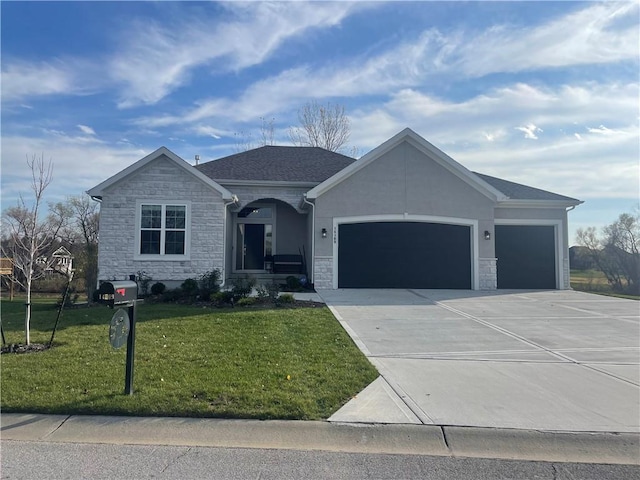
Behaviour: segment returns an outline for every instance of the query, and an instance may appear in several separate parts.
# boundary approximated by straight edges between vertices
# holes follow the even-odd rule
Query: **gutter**
[[[230,201],[224,203],[223,226],[223,255],[222,276],[221,274],[222,280],[220,286],[221,288],[225,286],[226,280],[226,260],[227,230],[227,218],[228,206],[239,203],[238,195],[232,194]]]
[[[311,247],[311,284],[314,285],[315,281],[315,204],[307,200],[307,193],[303,193],[303,199],[304,203],[310,205],[312,210],[312,226]]]

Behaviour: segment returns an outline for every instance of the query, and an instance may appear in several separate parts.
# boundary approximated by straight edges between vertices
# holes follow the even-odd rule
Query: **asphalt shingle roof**
[[[216,181],[220,182],[225,180],[302,182],[319,184],[357,160],[356,159],[317,147],[272,146],[261,147],[207,162],[195,166],[199,171]],[[580,202],[575,199],[547,191],[479,173],[473,173],[512,200],[542,200]]]
[[[524,185],[494,177],[475,172],[473,173],[492,186],[510,198],[516,200],[546,200],[569,201],[579,202],[579,200],[547,191]]]
[[[195,166],[201,172],[216,181],[228,180],[273,181],[320,183],[346,167],[357,160],[356,159],[317,147],[265,146],[225,157]]]

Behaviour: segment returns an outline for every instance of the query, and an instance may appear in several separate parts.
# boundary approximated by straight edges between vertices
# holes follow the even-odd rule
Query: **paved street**
[[[566,431],[640,432],[640,311],[638,302],[571,291],[504,291],[484,292],[441,290],[337,290],[319,292],[358,345],[384,377],[330,419],[334,421],[371,421]]]
[[[572,480],[576,479],[611,480],[640,478],[640,467],[625,465],[604,465],[442,457],[418,455],[399,455],[262,449],[126,445],[2,441],[2,478],[7,480],[68,479],[189,479],[262,479],[292,480],[341,479],[419,479],[423,480],[508,479]]]

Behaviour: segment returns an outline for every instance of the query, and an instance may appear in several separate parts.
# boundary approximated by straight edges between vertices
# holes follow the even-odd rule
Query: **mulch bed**
[[[0,351],[1,354],[10,353],[20,354],[23,353],[32,353],[36,352],[45,351],[51,347],[47,344],[43,344],[33,343],[28,345],[22,344],[10,344],[3,346]]]

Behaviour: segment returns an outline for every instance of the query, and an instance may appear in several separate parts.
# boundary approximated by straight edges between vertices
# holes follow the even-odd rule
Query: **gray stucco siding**
[[[144,271],[156,281],[182,281],[187,278],[196,277],[215,268],[223,268],[223,229],[224,203],[219,192],[187,172],[165,157],[160,157],[139,170],[108,188],[103,194],[101,206],[100,239],[98,259],[99,279],[122,279],[139,271]],[[177,260],[155,259],[135,259],[139,247],[136,243],[137,209],[138,201],[164,203],[188,203],[190,215],[188,220],[189,238],[189,255]]]
[[[404,214],[470,220],[478,220],[482,230],[492,228],[495,203],[489,198],[431,159],[426,156],[408,143],[403,143],[346,179],[316,199],[316,254],[321,256],[332,255],[332,242],[319,238],[319,232],[325,227],[329,233],[333,231],[333,221],[334,217],[381,215],[400,215]],[[489,242],[479,242],[480,256],[493,257],[493,249]]]

